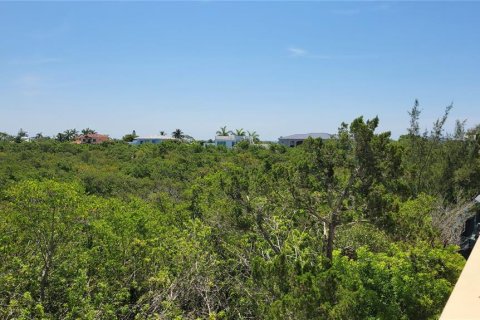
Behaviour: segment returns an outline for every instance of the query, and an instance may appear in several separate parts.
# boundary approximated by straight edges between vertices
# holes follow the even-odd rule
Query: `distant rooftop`
[[[153,135],[149,136],[140,136],[135,138],[134,140],[176,140],[176,138],[170,136],[162,135]]]
[[[333,135],[326,133],[307,133],[305,134],[295,134],[287,136],[283,136],[278,139],[283,140],[304,140],[310,137],[315,139],[319,138],[324,139],[328,139],[332,138]]]
[[[91,133],[87,134],[82,134],[78,136],[79,138],[84,137],[96,138],[97,137],[108,137],[108,135],[96,133]]]
[[[235,141],[244,140],[248,140],[248,137],[244,136],[230,135],[225,136],[217,135],[215,138],[216,141]]]

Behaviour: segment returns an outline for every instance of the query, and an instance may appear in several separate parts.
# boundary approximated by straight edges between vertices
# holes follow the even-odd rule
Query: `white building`
[[[299,145],[303,143],[305,139],[311,138],[315,139],[320,138],[326,140],[326,139],[330,139],[334,136],[333,135],[326,133],[309,133],[305,134],[296,134],[279,138],[279,144],[281,144],[288,147],[294,147]]]
[[[238,143],[242,141],[247,141],[252,142],[250,137],[245,136],[229,135],[227,136],[216,136],[214,142],[216,146],[224,146],[228,148],[232,148]]]
[[[133,145],[138,145],[146,143],[150,143],[157,144],[166,141],[170,141],[177,140],[177,139],[170,136],[162,135],[154,135],[152,136],[148,136],[138,137],[133,140],[133,141],[129,143]]]

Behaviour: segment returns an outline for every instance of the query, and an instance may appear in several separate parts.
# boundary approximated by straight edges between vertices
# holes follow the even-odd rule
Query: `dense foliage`
[[[40,139],[30,142],[0,140],[0,319],[385,319],[434,319],[439,315],[465,262],[435,226],[433,212],[469,199],[480,190],[480,135],[474,129],[467,134],[460,126],[458,136],[447,140],[440,131],[422,135],[415,128],[415,114],[409,134],[394,142],[388,133],[376,133],[378,118],[367,121],[361,118],[340,127],[337,138],[326,141],[310,140],[299,147],[289,149],[276,145],[266,149],[246,144],[232,150],[184,143],[132,146],[122,142],[87,145]]]

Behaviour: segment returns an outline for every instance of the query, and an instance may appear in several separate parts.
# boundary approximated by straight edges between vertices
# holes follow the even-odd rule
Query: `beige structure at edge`
[[[440,320],[480,320],[480,245],[475,245],[458,280],[450,297],[441,315]],[[480,195],[475,198],[475,202],[480,203]]]

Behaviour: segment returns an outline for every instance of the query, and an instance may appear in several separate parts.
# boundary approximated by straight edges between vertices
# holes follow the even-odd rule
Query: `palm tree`
[[[55,138],[57,141],[62,142],[68,141],[66,136],[65,133],[58,133]]]
[[[39,133],[37,133],[34,138],[36,140],[44,139],[45,138],[41,132]]]
[[[131,142],[136,138],[139,136],[137,135],[135,130],[133,130],[131,134],[127,134],[122,137],[122,140],[126,142]]]
[[[221,129],[216,132],[216,135],[221,136],[228,136],[230,132],[231,131],[228,131],[226,126],[224,126],[220,128]]]
[[[258,142],[259,140],[259,136],[256,131],[247,131],[248,137],[254,142]]]
[[[28,133],[25,130],[21,129],[18,132],[16,137],[15,138],[15,142],[19,143],[23,141],[23,139],[28,137]]]
[[[81,130],[82,135],[96,134],[97,132],[95,130],[88,128],[84,128],[86,129]]]
[[[236,129],[234,133],[234,135],[239,136],[245,136],[245,130],[244,132],[243,128],[239,129]]]
[[[76,139],[78,135],[78,131],[75,129],[68,129],[63,132],[65,133],[63,133],[67,141],[72,141]]]
[[[22,128],[18,131],[17,136],[21,138],[28,137],[28,133],[24,130]]]
[[[177,139],[182,140],[184,138],[184,134],[181,129],[177,129],[173,132],[172,133],[172,137]]]
[[[160,131],[160,135],[162,136],[165,136],[166,134],[166,132],[164,131]]]

